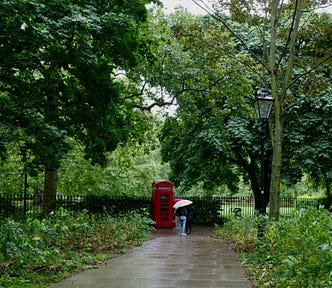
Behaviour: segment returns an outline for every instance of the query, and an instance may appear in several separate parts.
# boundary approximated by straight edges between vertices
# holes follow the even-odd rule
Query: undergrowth
[[[302,210],[291,217],[287,218],[283,218],[278,221],[269,221],[266,219],[266,224],[263,237],[258,238],[257,226],[259,218],[254,219],[248,217],[234,218],[229,221],[222,227],[218,227],[216,231],[216,236],[231,239],[234,244],[235,248],[242,252],[243,260],[247,267],[253,281],[256,287],[274,287],[287,288],[318,287],[323,288],[332,287],[332,221],[331,214],[325,210],[321,209],[319,210]]]
[[[50,283],[55,282],[68,276],[75,271],[93,268],[97,264],[120,253],[124,253],[127,248],[141,244],[146,237],[146,232],[152,229],[151,220],[144,213],[133,212],[115,217],[108,215],[90,215],[85,211],[74,214],[63,209],[60,209],[43,219],[26,218],[21,220],[5,219],[0,219],[0,287],[47,287]]]

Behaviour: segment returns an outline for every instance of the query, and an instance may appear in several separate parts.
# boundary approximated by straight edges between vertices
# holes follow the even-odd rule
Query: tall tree
[[[287,167],[283,173],[284,177],[288,183],[294,183],[305,173],[310,176],[316,185],[325,188],[327,199],[324,206],[328,209],[332,204],[331,188],[332,176],[330,160],[332,156],[331,145],[331,128],[332,124],[331,111],[331,78],[332,68],[331,61],[323,64],[316,68],[314,77],[311,73],[302,77],[300,83],[294,83],[293,88],[294,94],[298,96],[287,106],[286,114],[287,120],[285,124],[285,151],[283,161]],[[328,14],[316,14],[311,19],[310,24],[302,28],[297,39],[301,46],[301,63],[304,67],[307,63],[316,63],[318,58],[323,61],[332,46],[331,40],[332,30],[332,15]]]
[[[316,61],[309,62],[303,67],[299,61],[302,47],[298,37],[302,28],[307,26],[312,15],[313,8],[317,7],[321,3],[325,3],[328,1],[312,1],[298,0],[285,3],[279,0],[263,1],[237,1],[219,0],[217,5],[211,8],[202,0],[192,0],[202,7],[213,17],[222,23],[246,49],[249,54],[264,68],[261,77],[264,81],[260,85],[266,86],[275,100],[273,125],[271,123],[273,153],[270,190],[270,216],[275,219],[279,219],[280,195],[280,190],[284,129],[284,124],[286,116],[287,107],[290,103],[291,97],[296,97],[292,90],[293,83],[309,73],[313,77],[312,70],[331,60],[332,56],[331,50],[325,51],[325,56],[322,60],[318,57],[312,59]],[[259,31],[261,39],[261,49],[253,49],[249,42],[245,41],[240,31],[234,27],[227,21],[227,17],[222,13],[225,9],[229,11],[234,19],[256,28]],[[315,34],[312,40],[319,36]]]
[[[331,136],[332,118],[332,107],[330,104],[332,99],[331,88],[327,91],[320,94],[319,97],[307,95],[298,99],[297,104],[291,107],[289,120],[285,127],[286,134],[285,141],[285,150],[284,161],[286,168],[283,177],[287,183],[293,184],[301,180],[305,172],[317,186],[315,187],[324,187],[326,197],[325,208],[330,209],[332,202],[331,188],[332,180],[332,168],[330,160],[332,156]]]
[[[151,1],[145,0],[109,0],[83,1],[41,0],[29,1],[16,0],[0,2],[1,23],[0,27],[1,39],[0,46],[1,124],[12,133],[12,137],[2,134],[2,142],[16,140],[21,143],[21,147],[27,147],[32,154],[30,167],[41,167],[45,172],[44,192],[46,210],[54,209],[57,183],[57,170],[61,160],[70,147],[68,140],[73,137],[84,145],[86,157],[94,163],[105,164],[105,152],[114,150],[119,143],[124,143],[129,139],[141,136],[140,129],[146,129],[149,121],[133,106],[137,99],[129,94],[122,80],[118,77],[117,71],[129,72],[131,68],[150,57],[147,36],[141,31],[147,16],[146,4]]]
[[[259,142],[252,104],[252,72],[243,65],[242,61],[252,62],[250,58],[234,49],[237,45],[228,31],[210,17],[197,17],[189,15],[179,10],[175,15],[160,18],[160,24],[159,29],[164,31],[164,45],[160,47],[159,52],[162,56],[158,67],[152,72],[155,82],[160,84],[164,90],[159,89],[170,94],[172,99],[176,98],[177,108],[176,115],[167,119],[160,135],[163,159],[170,162],[172,170],[171,179],[178,185],[189,187],[198,183],[203,183],[206,189],[211,191],[222,184],[227,184],[234,191],[241,175],[250,182],[256,201],[260,193],[258,172]]]

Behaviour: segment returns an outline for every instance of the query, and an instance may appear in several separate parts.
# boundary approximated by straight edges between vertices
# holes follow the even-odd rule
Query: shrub
[[[257,219],[249,216],[237,217],[232,216],[221,226],[216,225],[215,236],[219,237],[234,241],[234,248],[239,252],[244,252],[246,253],[253,250],[256,244],[257,228]]]
[[[257,236],[256,223],[245,218],[239,218],[226,223],[225,227],[218,231],[218,235],[227,235],[232,237],[243,251],[247,252],[244,259],[249,269],[257,287],[332,287],[332,225],[331,214],[325,210],[308,209],[308,210],[303,209],[290,218],[283,218],[279,221],[267,222],[265,233],[263,238],[256,242]],[[256,249],[252,249],[254,244]]]
[[[124,249],[141,243],[145,238],[145,232],[151,229],[150,222],[145,213],[132,212],[116,217],[108,215],[90,215],[85,211],[78,213],[69,213],[63,208],[43,220],[30,218],[19,221],[11,219],[2,219],[0,225],[0,287],[33,287],[27,285],[41,284],[63,278],[73,271],[86,268],[99,261],[109,258],[118,253],[122,253]]]
[[[269,262],[270,273],[260,275],[258,283],[273,283],[272,286],[277,287],[331,287],[332,281],[332,221],[330,213],[325,210],[310,209],[306,210],[303,209],[293,217],[288,219],[282,219],[269,225],[263,244],[256,251],[248,257],[249,263],[257,265],[262,271],[266,267],[265,262]]]

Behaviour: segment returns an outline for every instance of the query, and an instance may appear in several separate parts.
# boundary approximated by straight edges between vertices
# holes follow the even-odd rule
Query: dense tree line
[[[131,69],[143,62],[148,62],[152,55],[150,51],[150,38],[143,29],[148,13],[145,5],[149,2],[144,0],[132,1],[103,0],[93,1],[70,1],[52,0],[20,1],[2,1],[0,5],[1,25],[0,53],[1,70],[1,156],[5,160],[8,143],[14,142],[20,147],[23,160],[27,160],[25,156],[27,150],[32,156],[25,167],[29,173],[43,169],[45,176],[44,184],[45,208],[53,208],[57,185],[57,171],[62,160],[71,147],[71,138],[80,143],[84,149],[86,157],[94,164],[104,165],[106,161],[106,152],[114,150],[121,143],[126,143],[130,138],[142,139],[150,124],[148,117],[135,108],[141,101],[138,91],[128,90],[125,81],[118,76],[123,72],[129,74]]]
[[[209,190],[214,189],[223,182],[234,188],[241,175],[249,181],[257,202],[260,193],[259,176],[259,129],[253,108],[253,101],[263,86],[269,90],[270,80],[264,71],[265,47],[262,42],[262,34],[256,25],[265,19],[259,19],[253,23],[248,21],[248,17],[240,18],[238,14],[227,16],[201,17],[181,17],[179,12],[178,17],[170,19],[170,33],[178,41],[168,47],[168,51],[182,51],[183,57],[176,56],[181,68],[172,74],[174,67],[171,63],[167,77],[175,79],[170,90],[180,96],[176,98],[179,104],[178,113],[166,121],[162,134],[163,152],[164,161],[170,161],[173,174],[173,181],[187,185],[203,182]],[[326,208],[330,205],[331,166],[328,162],[331,155],[330,142],[331,109],[329,104],[331,98],[330,89],[331,65],[331,15],[325,14],[304,13],[300,21],[302,25],[291,52],[295,60],[291,68],[282,60],[287,46],[289,22],[286,18],[281,18],[280,28],[283,33],[278,32],[277,47],[275,57],[279,59],[278,86],[283,87],[283,80],[287,82],[287,89],[283,92],[282,103],[276,104],[282,106],[282,124],[285,142],[279,143],[283,148],[280,180],[282,184],[299,182],[304,172],[308,173],[317,183],[322,183],[328,197]],[[265,175],[267,194],[264,200],[266,206],[269,199],[270,181],[275,175],[270,165],[275,151],[273,143],[278,132],[275,120],[271,116],[270,123],[270,140],[265,144],[267,170]],[[294,7],[286,5],[282,9],[284,17],[292,13]],[[288,68],[293,70],[290,79],[282,80]],[[174,90],[174,82],[178,84],[178,90]],[[182,44],[182,50],[177,47]]]
[[[118,153],[129,154],[144,142],[155,143],[147,147],[158,146],[158,140],[151,138],[154,120],[149,112],[157,106],[177,105],[174,114],[167,118],[159,136],[163,160],[170,163],[172,181],[186,189],[196,184],[202,184],[205,190],[212,191],[225,184],[234,192],[241,178],[249,184],[258,203],[260,190],[259,181],[259,126],[253,107],[253,101],[263,88],[279,99],[269,125],[270,131],[265,144],[266,158],[266,187],[278,196],[279,188],[268,184],[279,172],[271,168],[271,160],[276,160],[276,142],[282,146],[282,164],[274,162],[281,170],[280,181],[294,185],[306,172],[317,185],[323,185],[330,200],[331,172],[331,135],[330,131],[331,123],[331,15],[311,13],[302,9],[300,15],[296,14],[299,7],[291,2],[280,6],[278,27],[273,54],[266,54],[271,35],[266,22],[276,11],[269,7],[260,6],[267,14],[258,14],[248,6],[236,6],[236,0],[229,3],[230,14],[217,10],[203,16],[193,16],[182,10],[167,16],[158,9],[147,10],[145,5],[150,1],[59,1],[1,1],[0,12],[2,19],[0,44],[1,82],[0,99],[1,103],[0,144],[1,159],[8,162],[12,151],[24,161],[25,172],[31,175],[44,174],[44,192],[50,201],[45,203],[45,208],[52,208],[57,186],[58,170],[66,176],[64,165],[83,164],[79,158],[83,155],[88,161],[101,167],[109,165],[123,165],[123,171],[136,165],[125,165],[133,159],[129,157],[117,164]],[[271,57],[275,58],[278,77],[272,79]],[[295,22],[302,27],[295,36],[289,33]],[[68,154],[75,147],[84,152]],[[78,178],[63,177],[70,183]],[[290,67],[286,57],[293,58]],[[270,198],[268,189],[265,206]],[[135,151],[145,151],[144,146]],[[108,168],[111,174],[116,171]],[[67,160],[69,155],[74,161]]]

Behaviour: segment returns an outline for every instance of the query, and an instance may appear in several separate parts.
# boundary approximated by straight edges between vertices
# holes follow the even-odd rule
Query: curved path
[[[211,228],[203,227],[193,227],[193,234],[186,236],[178,236],[175,229],[160,229],[152,233],[151,240],[146,241],[142,246],[136,248],[124,255],[108,260],[106,265],[95,269],[79,273],[63,281],[53,285],[53,288],[129,288],[133,287],[138,288],[168,288],[172,287],[183,288],[188,287],[239,288],[252,287],[245,273],[245,269],[239,261],[238,256],[225,241],[211,237]]]

